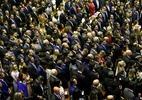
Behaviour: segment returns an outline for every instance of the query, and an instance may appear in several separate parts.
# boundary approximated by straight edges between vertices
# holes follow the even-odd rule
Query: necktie
[[[41,83],[40,86],[42,90],[42,94],[44,95],[44,91],[43,86]]]
[[[58,94],[58,98],[61,100],[62,100],[62,98],[60,94]]]

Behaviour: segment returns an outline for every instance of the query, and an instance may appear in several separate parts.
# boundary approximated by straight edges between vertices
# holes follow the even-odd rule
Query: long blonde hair
[[[124,72],[125,70],[125,68],[126,64],[124,60],[122,60],[117,63],[116,71],[115,75],[116,75],[123,70]]]

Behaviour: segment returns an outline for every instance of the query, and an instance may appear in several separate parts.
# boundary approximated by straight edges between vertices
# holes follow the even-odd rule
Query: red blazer
[[[95,6],[94,3],[88,3],[89,11],[90,11],[90,15],[94,15],[96,8],[95,10]]]

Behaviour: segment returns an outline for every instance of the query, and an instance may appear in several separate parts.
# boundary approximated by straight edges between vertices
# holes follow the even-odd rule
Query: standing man
[[[33,94],[33,99],[31,100],[41,100],[45,97],[44,92],[45,92],[44,89],[43,84],[42,84],[44,80],[45,79],[41,76],[37,76],[39,77],[33,82],[32,88]]]

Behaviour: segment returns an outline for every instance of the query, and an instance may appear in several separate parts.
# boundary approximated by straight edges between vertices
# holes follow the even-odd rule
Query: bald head
[[[127,56],[131,56],[132,55],[132,51],[130,50],[126,50],[126,52],[125,52]]]
[[[114,100],[114,96],[112,95],[108,95],[107,98],[107,100]]]
[[[93,82],[94,87],[95,86],[98,86],[99,84],[99,80],[97,79],[96,78]]]
[[[57,70],[56,69],[52,69],[51,72],[51,74],[56,76],[57,74]]]
[[[53,89],[54,93],[58,94],[59,92],[59,87],[55,86]]]

